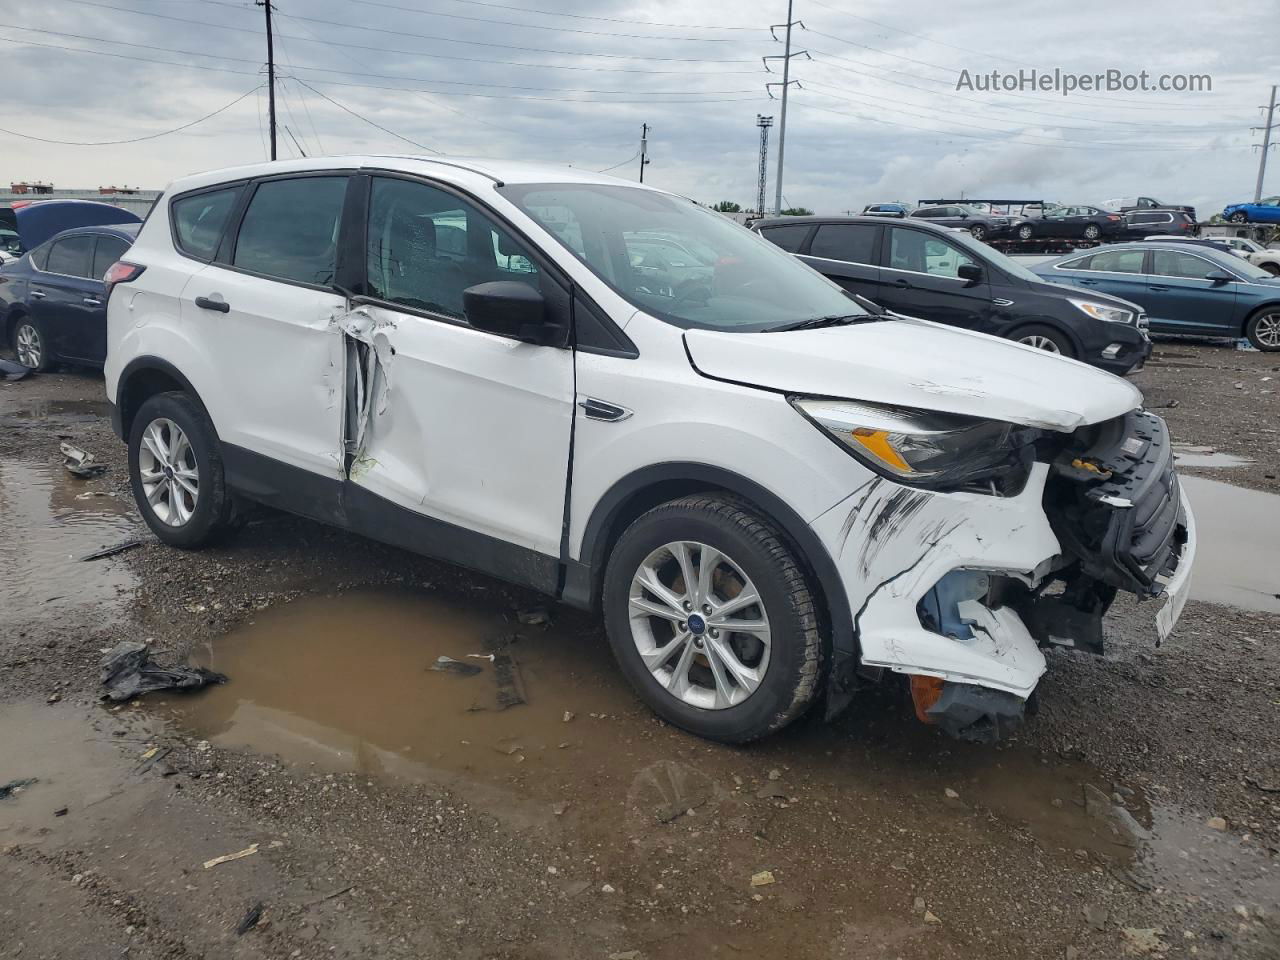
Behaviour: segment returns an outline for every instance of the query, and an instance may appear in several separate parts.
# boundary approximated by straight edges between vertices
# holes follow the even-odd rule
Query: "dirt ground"
[[[0,782],[35,779],[0,802],[0,955],[27,958],[467,958],[643,960],[747,957],[953,959],[965,958],[1280,957],[1280,380],[1280,357],[1182,341],[1163,343],[1136,382],[1179,440],[1202,543],[1193,596],[1171,641],[1154,645],[1154,604],[1120,603],[1109,617],[1106,658],[1054,651],[1040,691],[1040,712],[1011,740],[994,747],[957,743],[915,722],[898,685],[868,691],[832,725],[812,718],[765,742],[737,750],[700,741],[656,721],[619,680],[598,621],[519,590],[305,521],[262,513],[225,546],[192,554],[165,548],[150,538],[128,497],[124,449],[109,432],[100,374],[65,371],[0,386]],[[98,666],[104,650],[130,639],[150,640],[161,662],[196,662],[226,673],[229,683],[185,696],[156,694],[124,706],[101,703]],[[109,469],[97,480],[74,479],[61,468],[59,437],[91,450]],[[138,537],[142,544],[100,561],[79,558]],[[429,670],[442,655],[479,669]]]

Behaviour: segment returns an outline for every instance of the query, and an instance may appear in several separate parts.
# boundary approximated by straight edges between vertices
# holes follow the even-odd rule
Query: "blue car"
[[[77,228],[60,232],[16,260],[0,267],[0,328],[21,364],[41,371],[60,361],[101,367],[106,358],[106,287],[103,279],[107,269],[124,255],[136,239],[139,223]]]
[[[1224,208],[1223,215],[1228,221],[1236,223],[1280,223],[1280,196],[1263,199],[1256,203],[1249,203],[1231,204]]]
[[[1033,268],[1046,281],[1100,291],[1138,303],[1146,309],[1152,333],[1229,337],[1246,336],[1259,351],[1280,351],[1280,279],[1228,252],[1179,242],[1148,241],[1110,246],[1091,252],[1077,252]]]

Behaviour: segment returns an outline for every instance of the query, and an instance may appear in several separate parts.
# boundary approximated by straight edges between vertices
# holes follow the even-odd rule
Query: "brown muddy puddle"
[[[1198,547],[1191,585],[1191,598],[1262,612],[1280,613],[1280,567],[1276,563],[1276,551],[1280,543],[1280,496],[1201,477],[1184,475],[1179,478],[1195,515]]]
[[[118,560],[83,562],[80,558],[109,546],[140,536],[144,529],[130,502],[114,496],[101,479],[86,480],[74,477],[57,464],[8,459],[0,460],[0,515],[4,521],[0,536],[0,605],[10,626],[71,608],[94,607],[110,617],[120,596],[135,587],[134,575]]]

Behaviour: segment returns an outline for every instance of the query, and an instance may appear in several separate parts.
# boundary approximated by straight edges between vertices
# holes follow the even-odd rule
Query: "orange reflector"
[[[889,441],[890,432],[882,430],[871,430],[863,428],[859,428],[852,431],[852,437],[856,441],[881,461],[902,473],[913,473],[911,466],[901,456]]]
[[[917,718],[923,723],[928,724],[934,723],[933,719],[927,715],[927,710],[935,704],[941,696],[945,682],[940,678],[921,675],[909,675],[911,693]]]

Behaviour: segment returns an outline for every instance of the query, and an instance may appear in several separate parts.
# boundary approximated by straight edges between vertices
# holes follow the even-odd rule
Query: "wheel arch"
[[[1040,315],[1031,317],[1020,317],[1001,335],[1007,339],[1014,340],[1019,332],[1031,326],[1046,326],[1064,335],[1072,345],[1077,359],[1084,355],[1084,348],[1083,343],[1077,334],[1066,323],[1051,316]]]
[[[675,462],[646,466],[618,480],[597,502],[585,526],[578,560],[567,560],[562,600],[585,609],[598,607],[604,572],[611,549],[631,522],[655,506],[690,494],[720,491],[746,503],[777,527],[790,544],[818,593],[819,607],[831,638],[834,664],[839,667],[841,661],[857,663],[852,616],[843,582],[830,555],[810,526],[780,497],[754,481],[723,468],[692,462]]]
[[[5,315],[3,329],[4,343],[7,347],[12,345],[17,325],[20,319],[28,314],[28,308],[23,303],[13,303]]]
[[[156,394],[167,392],[180,392],[190,396],[207,416],[207,411],[198,393],[184,374],[170,362],[154,356],[142,356],[134,359],[124,368],[119,377],[113,413],[113,426],[118,436],[124,440],[128,439],[136,413],[145,401]]]
[[[1265,302],[1251,309],[1243,318],[1238,335],[1242,337],[1247,336],[1247,332],[1250,324],[1256,317],[1264,313],[1280,311],[1280,300]]]

